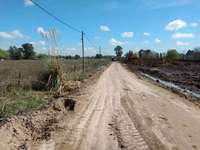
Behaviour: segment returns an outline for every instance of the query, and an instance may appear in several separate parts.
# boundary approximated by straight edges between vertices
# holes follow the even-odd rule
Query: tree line
[[[180,53],[175,49],[170,49],[166,52],[168,53],[158,53],[154,51],[149,49],[145,50],[142,49],[135,53],[132,51],[131,50],[124,55],[125,59],[132,59],[136,58],[149,59],[160,59],[177,60],[185,60],[200,61],[200,48],[197,47],[192,50],[188,50],[186,54]],[[114,50],[116,54],[117,59],[120,59],[122,57],[123,53],[123,48],[120,46],[116,46],[114,49]]]
[[[0,49],[0,59],[10,59],[14,60],[27,59],[43,59],[48,58],[48,55],[46,54],[37,54],[34,50],[34,49],[33,45],[29,43],[24,43],[26,44],[22,44],[21,47],[14,46],[10,46],[8,50],[6,50]],[[80,59],[81,57],[82,56],[76,54],[74,55],[67,55],[65,56],[61,55],[57,56],[60,58],[67,59]],[[96,56],[92,57],[89,58],[94,58],[99,59],[107,57],[102,55],[102,54],[96,54]]]

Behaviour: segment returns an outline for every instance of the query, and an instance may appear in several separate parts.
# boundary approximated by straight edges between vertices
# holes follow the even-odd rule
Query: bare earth
[[[63,116],[58,123],[60,129],[53,132],[50,140],[33,143],[31,149],[48,150],[116,150],[120,149],[127,150],[163,150],[167,149],[174,150],[200,150],[200,110],[187,100],[167,90],[140,79],[135,75],[127,70],[120,63],[113,63],[101,76],[99,80],[83,94],[78,98],[83,100],[78,103],[75,112],[71,114],[69,113]]]

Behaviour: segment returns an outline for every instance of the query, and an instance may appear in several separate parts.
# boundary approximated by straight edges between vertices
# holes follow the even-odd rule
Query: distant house
[[[185,59],[190,60],[196,60],[200,61],[200,51],[194,50],[188,50],[188,52],[186,54]]]
[[[152,59],[159,58],[159,54],[148,49],[146,50],[144,50],[143,49],[139,51],[139,58],[148,59]]]

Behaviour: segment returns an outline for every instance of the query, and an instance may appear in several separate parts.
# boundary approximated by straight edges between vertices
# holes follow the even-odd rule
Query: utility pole
[[[84,56],[85,58],[84,53],[84,32],[82,30],[81,35],[82,49],[82,68],[83,74],[85,71],[85,60]]]
[[[99,53],[101,56],[101,46],[99,46]]]

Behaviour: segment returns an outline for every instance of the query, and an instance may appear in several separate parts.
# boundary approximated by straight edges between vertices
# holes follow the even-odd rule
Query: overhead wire
[[[64,21],[55,15],[46,8],[42,6],[37,2],[34,0],[30,0],[33,4],[43,11],[51,17],[60,23],[64,25],[70,29],[76,32],[80,33],[84,32],[83,31],[79,29]],[[98,45],[97,47],[89,38],[86,33],[82,33],[84,34],[86,39],[94,48],[98,49]]]

